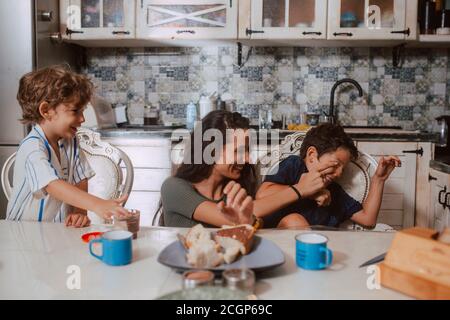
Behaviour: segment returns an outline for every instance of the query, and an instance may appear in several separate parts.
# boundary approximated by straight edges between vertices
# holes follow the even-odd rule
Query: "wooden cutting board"
[[[391,288],[420,299],[450,299],[450,244],[437,240],[439,234],[433,230],[429,229],[416,227],[398,232],[393,241],[384,261],[380,266],[381,278],[381,285]]]

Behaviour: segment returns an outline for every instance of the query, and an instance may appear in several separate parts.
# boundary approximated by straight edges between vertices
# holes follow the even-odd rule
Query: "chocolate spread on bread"
[[[225,237],[229,237],[239,241],[243,244],[245,248],[245,252],[242,254],[247,254],[251,251],[252,243],[253,245],[254,233],[254,229],[250,226],[242,225],[240,226],[223,228],[218,230],[216,234],[218,236]]]

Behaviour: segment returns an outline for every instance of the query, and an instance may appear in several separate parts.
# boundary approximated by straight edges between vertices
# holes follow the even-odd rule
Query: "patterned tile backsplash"
[[[87,50],[88,65],[83,71],[92,78],[99,94],[115,105],[127,104],[129,120],[133,123],[143,123],[143,111],[146,104],[157,105],[166,118],[178,122],[185,122],[185,107],[191,101],[198,102],[201,95],[217,93],[225,98],[235,99],[235,109],[250,118],[253,124],[258,124],[259,109],[271,106],[275,120],[286,114],[289,123],[298,121],[301,112],[328,112],[331,87],[339,79],[348,77],[360,82],[365,96],[359,97],[354,87],[341,85],[336,92],[335,102],[340,123],[346,125],[367,125],[376,126],[399,125],[406,129],[430,130],[434,118],[443,114],[450,114],[450,49],[405,49],[401,66],[396,68],[392,66],[392,48],[360,48],[244,47],[243,54],[244,67],[237,66],[237,46],[211,47],[185,48],[91,48]]]

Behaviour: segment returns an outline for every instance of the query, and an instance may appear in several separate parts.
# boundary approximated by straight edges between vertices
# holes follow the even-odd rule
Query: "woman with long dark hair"
[[[253,224],[255,221],[253,199],[256,187],[256,179],[254,166],[249,163],[249,120],[238,113],[219,110],[209,113],[195,129],[191,136],[183,162],[177,170],[175,176],[167,179],[162,185],[161,193],[165,226],[190,227],[198,223],[202,223],[206,226],[216,226],[245,223]],[[210,145],[219,146],[210,150],[211,161],[205,158],[208,154],[208,149]],[[213,141],[204,138],[209,135],[214,137]]]
[[[202,120],[201,125],[197,125],[191,135],[190,144],[185,153],[185,158],[174,176],[167,179],[163,184],[161,191],[163,211],[164,225],[175,227],[190,227],[198,223],[211,227],[216,226],[239,224],[252,224],[297,201],[302,193],[314,193],[320,189],[315,181],[316,175],[307,175],[294,186],[286,188],[276,188],[254,201],[257,180],[255,167],[249,163],[249,152],[251,137],[249,130],[249,120],[236,112],[232,113],[227,111],[213,111]],[[284,217],[277,227],[286,228],[297,225],[296,215]],[[333,171],[332,165],[326,164],[326,173]],[[213,135],[215,148],[210,148]],[[209,153],[213,156],[208,158]]]

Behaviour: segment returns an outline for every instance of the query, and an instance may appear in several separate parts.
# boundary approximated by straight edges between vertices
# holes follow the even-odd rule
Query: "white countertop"
[[[94,227],[82,229],[66,228],[63,224],[0,221],[0,299],[153,299],[167,293],[181,289],[181,276],[171,269],[157,262],[158,253],[167,245],[175,240],[177,232],[186,230],[171,228],[141,228],[137,240],[133,241],[133,261],[130,265],[119,267],[107,266],[89,254],[88,245],[81,240],[80,236],[87,232],[100,230]],[[360,264],[386,251],[389,247],[394,234],[388,233],[342,231],[317,231],[329,237],[329,246],[334,252],[334,263],[329,269],[322,271],[306,271],[298,268],[295,263],[295,235],[306,231],[290,230],[261,230],[258,235],[273,241],[281,248],[285,255],[286,263],[280,267],[257,275],[256,295],[263,300],[274,299],[404,299],[409,297],[388,289],[368,289],[367,284],[370,275],[365,268],[357,268]],[[73,273],[66,273],[70,265],[80,266],[81,276],[81,289],[69,290],[66,283]]]

